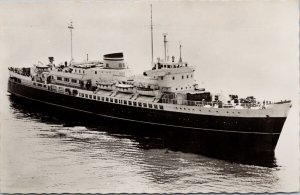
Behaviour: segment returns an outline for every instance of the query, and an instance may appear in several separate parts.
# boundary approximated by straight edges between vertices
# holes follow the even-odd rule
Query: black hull
[[[112,123],[117,123],[125,128],[120,128],[123,133],[133,133],[138,135],[155,136],[163,136],[167,144],[176,146],[183,145],[185,149],[198,151],[205,154],[233,154],[237,153],[242,154],[245,158],[250,156],[254,153],[260,153],[273,155],[277,143],[284,123],[286,118],[265,118],[221,117],[170,112],[166,111],[127,106],[81,98],[76,97],[25,86],[17,82],[9,81],[8,86],[8,90],[12,95],[45,104],[49,105],[55,109],[67,109],[71,119],[75,113],[84,113],[90,116],[86,118],[105,117]]]

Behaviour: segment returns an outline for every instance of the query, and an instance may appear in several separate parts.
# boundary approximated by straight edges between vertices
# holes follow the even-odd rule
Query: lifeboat
[[[97,81],[96,84],[97,84],[97,88],[100,89],[110,91],[114,90],[114,84],[113,82],[105,81]]]
[[[134,91],[135,87],[133,85],[127,84],[118,84],[116,85],[116,89],[118,92],[125,93],[134,93]]]
[[[137,93],[140,95],[154,97],[158,95],[159,91],[158,89],[154,89],[141,87],[137,87]]]

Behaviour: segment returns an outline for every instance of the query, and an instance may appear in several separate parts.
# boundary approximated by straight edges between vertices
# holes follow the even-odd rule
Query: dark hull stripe
[[[47,104],[69,109],[96,115],[111,118],[121,120],[123,120],[135,122],[149,124],[161,126],[173,127],[178,128],[191,129],[208,131],[212,131],[229,133],[233,133],[252,134],[263,134],[268,135],[266,134],[273,135],[278,135],[281,133],[274,133],[260,132],[256,132],[238,131],[222,130],[216,129],[198,128],[193,127],[189,127],[181,126],[171,125],[160,123],[161,124],[151,122],[141,121],[123,118],[107,115],[95,113],[88,111],[83,110],[65,106],[48,102],[43,101],[35,99],[28,97],[12,92],[8,91],[12,94],[25,98]]]

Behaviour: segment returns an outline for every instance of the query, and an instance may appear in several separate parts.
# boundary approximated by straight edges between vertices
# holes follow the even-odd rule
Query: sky
[[[196,68],[195,78],[199,85],[209,91],[218,92],[222,91],[242,97],[253,95],[259,99],[279,100],[284,99],[298,100],[299,80],[298,36],[299,28],[298,0],[274,1],[139,1],[24,1],[0,2],[0,42],[1,82],[5,87],[8,73],[7,66],[31,66],[39,61],[47,63],[49,56],[54,56],[56,64],[70,59],[70,32],[67,27],[72,19],[75,28],[73,32],[73,53],[75,61],[84,61],[88,53],[91,60],[101,60],[104,54],[115,52],[124,52],[126,62],[133,71],[140,74],[151,67],[150,15],[150,4],[153,4],[154,44],[154,58],[163,57],[163,33],[168,33],[169,55],[175,56],[175,60],[179,58],[179,40],[183,46],[182,51],[183,59]]]

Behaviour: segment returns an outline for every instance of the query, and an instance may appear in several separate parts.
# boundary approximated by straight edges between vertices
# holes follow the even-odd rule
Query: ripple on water
[[[6,145],[5,149],[6,153],[5,170],[1,170],[5,180],[0,182],[7,190],[22,189],[27,192],[104,192],[167,192],[171,193],[180,192],[186,193],[197,192],[264,192],[291,191],[297,187],[287,188],[285,184],[289,181],[289,174],[285,174],[288,170],[285,164],[274,167],[266,167],[234,163],[207,157],[202,155],[172,151],[164,146],[163,140],[148,138],[139,139],[133,136],[107,132],[107,127],[98,126],[89,127],[89,123],[85,125],[67,121],[63,118],[39,111],[22,108],[11,105],[3,124],[5,128],[10,130],[5,135]]]

